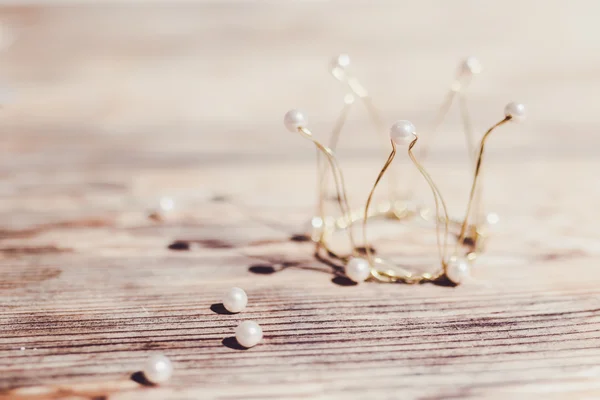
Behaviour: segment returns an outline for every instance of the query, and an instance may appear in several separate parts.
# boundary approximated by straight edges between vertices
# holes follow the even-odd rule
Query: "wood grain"
[[[15,41],[2,55],[0,72],[15,98],[1,110],[0,142],[0,399],[162,399],[375,398],[379,399],[516,398],[572,399],[600,397],[600,249],[596,210],[600,195],[596,101],[600,83],[596,2],[464,2],[328,3],[210,3],[181,5],[4,8],[1,16],[16,32]],[[348,51],[387,122],[407,117],[425,132],[461,57],[474,52],[484,61],[485,73],[474,82],[470,104],[478,132],[497,121],[507,100],[528,103],[531,117],[525,124],[506,126],[490,141],[485,173],[487,203],[502,216],[484,257],[478,262],[474,282],[457,288],[432,285],[350,285],[331,266],[313,260],[311,244],[299,240],[314,209],[314,152],[309,143],[284,131],[281,115],[291,106],[305,109],[318,136],[324,138],[342,104],[343,89],[326,73],[328,58],[340,51]],[[352,206],[361,206],[384,159],[363,111],[356,109],[340,146],[340,159],[348,180]],[[464,212],[469,172],[456,111],[437,140],[429,167],[447,199],[453,216]],[[166,386],[149,388],[135,380],[148,354],[161,351],[172,359],[176,373]],[[398,228],[394,251],[426,265],[434,238]],[[264,342],[251,350],[240,350],[232,338],[237,323],[252,318],[264,328]],[[219,304],[222,293],[233,285],[245,288],[251,301],[246,312],[227,315]],[[172,196],[177,207],[158,221],[148,218],[162,196]],[[430,202],[427,190],[418,195]]]

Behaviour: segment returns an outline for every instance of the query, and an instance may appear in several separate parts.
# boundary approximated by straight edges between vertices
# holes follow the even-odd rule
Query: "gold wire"
[[[328,244],[327,238],[331,233],[335,231],[335,226],[328,228],[327,223],[327,217],[325,212],[327,197],[327,164],[322,164],[320,156],[317,158],[318,166],[318,211],[322,225],[317,244],[317,249],[322,248],[335,258],[344,261],[348,260],[349,256],[344,256],[334,251]],[[384,125],[379,113],[367,91],[357,79],[343,70],[337,74],[333,74],[339,81],[345,83],[352,92],[347,96],[355,96],[360,98],[372,122],[378,131],[384,132]],[[350,109],[354,104],[354,97],[349,100],[345,100],[345,104],[341,111],[331,132],[328,145],[329,149],[333,152],[336,148],[343,128],[346,124]],[[395,196],[395,182],[392,178],[389,182],[389,190],[390,202],[392,202]],[[342,215],[342,218],[350,218],[346,225],[350,226],[357,221],[352,221],[352,212],[348,210],[347,214]],[[336,187],[338,202],[340,197],[339,189]],[[353,242],[353,252],[355,252],[356,247]]]
[[[323,164],[320,149],[317,147],[318,199],[318,214],[321,220],[322,227],[318,243],[323,244],[327,218],[325,210],[326,206],[327,194],[327,164]],[[328,146],[331,151],[335,151],[339,137],[345,123],[347,115],[352,104],[345,104],[335,124],[331,134]],[[339,199],[339,191],[337,194]],[[329,248],[327,251],[331,252]]]
[[[468,111],[466,90],[470,84],[472,79],[472,75],[463,71],[457,76],[438,111],[431,134],[427,136],[427,142],[425,146],[421,146],[421,150],[418,156],[422,163],[428,158],[431,147],[432,140],[447,116],[450,109],[455,100],[458,98],[459,107],[465,140],[469,158],[474,170],[476,165],[476,156],[477,152],[472,124],[469,111]],[[466,228],[471,228],[474,242],[480,237],[480,232],[481,228],[484,224],[484,216],[481,211],[483,200],[483,186],[479,184],[473,200],[473,209],[476,216],[475,223]],[[407,197],[409,198],[413,196],[416,185],[415,177],[409,187]],[[476,244],[473,248],[479,248]]]
[[[433,123],[433,127],[429,133],[425,138],[426,140],[425,144],[421,146],[417,156],[423,165],[427,160],[429,156],[433,140],[444,120],[445,120],[454,101],[457,96],[462,99],[465,107],[461,107],[461,116],[470,159],[474,159],[473,131],[471,127],[470,117],[466,108],[466,97],[465,92],[471,82],[472,75],[461,71],[456,77],[439,108]],[[416,183],[416,179],[413,174],[412,182],[408,186],[407,198],[411,198],[414,194]]]
[[[298,130],[303,136],[312,141],[326,158],[331,169],[335,184],[338,204],[342,215],[348,216],[350,212],[349,202],[347,196],[343,174],[331,149],[325,146],[313,137],[311,131],[303,127],[299,127]],[[349,224],[348,235],[352,248],[353,255],[356,251],[356,246],[352,231],[352,227]],[[323,227],[325,227],[326,220],[322,220]]]
[[[439,129],[441,125],[447,116],[456,96],[457,92],[456,90],[450,90],[447,94],[442,104],[439,109],[434,122],[433,127],[429,134],[426,138],[427,140],[425,145],[421,146],[421,150],[419,152],[419,158],[423,163],[428,159],[431,148],[431,144]],[[456,80],[455,84],[460,81]]]
[[[470,116],[468,111],[467,100],[463,91],[459,97],[459,103],[461,114],[461,118],[465,134],[465,138],[467,147],[468,154],[474,169],[476,164],[476,146],[474,138],[474,131],[472,127]],[[484,222],[483,220],[484,216],[481,210],[483,202],[483,185],[481,182],[478,186],[474,202],[475,227],[481,227]],[[477,236],[475,233],[473,240],[477,240]]]
[[[370,247],[368,243],[367,232],[367,225],[369,214],[369,210],[373,197],[376,187],[391,164],[396,154],[396,147],[395,143],[391,140],[392,150],[385,163],[383,167],[379,173],[375,182],[368,196],[364,211],[363,220],[363,239],[366,257],[371,267],[371,273],[376,279],[378,274],[375,268],[374,263],[373,256]]]
[[[429,174],[417,160],[413,154],[412,149],[416,144],[418,140],[417,136],[410,144],[408,150],[409,155],[414,164],[428,183],[433,193],[436,207],[436,236],[438,251],[440,258],[440,264],[445,272],[446,264],[447,248],[448,242],[449,218],[446,204],[437,186]],[[440,202],[442,206],[444,214],[443,219],[444,227],[443,246],[440,245]]]
[[[332,151],[336,150],[340,135],[343,128],[347,120],[348,115],[353,103],[345,103],[343,108],[338,117],[330,135],[328,146]]]
[[[475,167],[474,176],[472,183],[467,209],[460,231],[454,253],[457,253],[458,246],[462,244],[465,238],[466,232],[469,225],[469,219],[473,203],[477,188],[478,179],[480,174],[486,141],[492,132],[498,127],[509,121],[512,118],[508,116],[494,125],[486,131],[481,140],[479,148],[477,162]]]
[[[321,221],[321,230],[318,243],[323,240],[326,220],[325,206],[326,186],[326,181],[327,164],[324,164],[322,158],[322,154],[319,148],[316,145],[315,147],[317,159],[318,199],[318,214]]]
[[[369,212],[375,188],[391,164],[396,152],[396,145],[392,142],[393,150],[373,186],[363,213],[350,210],[348,203],[343,176],[333,152],[336,147],[353,102],[347,102],[341,112],[331,132],[328,149],[312,138],[312,134],[308,130],[301,132],[316,144],[318,152],[319,194],[319,211],[322,227],[317,249],[322,247],[332,256],[345,262],[351,257],[340,255],[327,246],[327,237],[338,229],[347,229],[354,255],[356,255],[356,247],[351,230],[352,224],[363,218],[363,236],[366,254],[372,269],[372,275],[378,279],[392,282],[403,281],[407,283],[415,283],[437,279],[445,273],[448,242],[449,223],[462,226],[457,246],[464,241],[467,229],[473,229],[474,233],[473,237],[474,241],[481,236],[478,228],[481,224],[479,209],[482,195],[481,184],[471,193],[466,219],[461,223],[449,219],[446,205],[440,191],[424,168],[417,160],[412,151],[417,139],[410,143],[408,152],[411,160],[428,183],[433,193],[436,206],[436,239],[442,270],[434,274],[426,273],[416,276],[373,255],[367,243],[366,227],[368,218],[384,214],[378,210],[373,213]],[[456,97],[458,97],[465,138],[470,160],[475,165],[475,149],[472,127],[464,91],[471,79],[471,75],[461,74],[457,78],[439,110],[429,140],[433,137],[446,117]],[[358,80],[344,71],[341,76],[335,76],[339,80],[346,83],[354,95],[361,99],[372,121],[379,131],[384,131],[382,120],[368,93]],[[328,228],[325,212],[327,177],[327,164],[322,164],[321,153],[327,157],[336,184],[337,200],[343,215]],[[403,271],[403,275],[397,275],[393,270],[381,271],[374,268],[374,264],[388,265]],[[394,205],[396,179],[390,179],[390,211]],[[467,223],[472,207],[478,215],[474,226]],[[473,260],[477,255],[478,246],[475,242],[467,256]],[[429,146],[421,146],[421,160],[428,158]],[[444,227],[443,246],[440,242],[441,223]],[[477,179],[480,162],[480,157],[477,164],[473,187]],[[415,185],[409,185],[409,198]],[[440,203],[445,216],[440,217]],[[389,216],[389,211],[384,213]]]
[[[346,83],[353,94],[360,98],[374,126],[384,137],[387,141],[387,133],[383,121],[368,92],[358,79],[344,70],[340,75],[333,75],[340,81]],[[389,197],[390,201],[394,201],[397,191],[397,183],[395,173],[394,171],[390,171],[390,178],[388,181],[389,189]]]
[[[394,270],[383,271],[376,269],[376,264],[392,265],[379,258],[374,258],[368,243],[367,230],[367,225],[370,214],[369,210],[376,188],[395,157],[397,150],[396,144],[391,140],[392,150],[388,158],[380,172],[369,194],[365,207],[363,218],[363,238],[365,245],[365,251],[371,270],[371,275],[380,281],[391,282],[395,282],[402,281],[406,283],[416,283],[435,280],[445,273],[449,224],[449,219],[446,204],[438,188],[431,177],[415,157],[412,150],[419,138],[415,137],[408,147],[408,153],[413,163],[428,183],[433,193],[436,206],[436,238],[441,267],[441,270],[434,274],[428,273],[424,273],[420,275],[414,275],[402,268],[394,266],[395,269],[402,271],[402,275],[398,275]],[[443,221],[444,226],[443,245],[440,241],[441,221]],[[440,217],[440,203],[444,213],[443,219]]]
[[[327,251],[329,255],[343,262],[349,261],[350,256],[344,256],[337,253],[328,246],[328,241],[335,232],[348,229],[349,225],[354,225],[357,221],[362,221],[364,213],[364,208],[353,210],[349,215],[343,215],[337,218],[331,226],[326,226],[320,247]],[[368,218],[389,217],[394,214],[390,202],[378,204],[375,210],[369,212]]]
[[[459,104],[461,119],[463,125],[463,129],[465,134],[465,139],[469,158],[474,167],[475,164],[476,150],[476,145],[474,137],[474,131],[473,129],[469,111],[468,110],[466,94],[462,91],[459,96]]]

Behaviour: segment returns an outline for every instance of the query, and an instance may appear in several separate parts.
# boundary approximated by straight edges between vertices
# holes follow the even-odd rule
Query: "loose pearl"
[[[252,347],[256,345],[262,340],[263,334],[262,329],[256,322],[252,321],[244,321],[236,328],[235,332],[235,336],[239,344],[244,347],[248,348]]]
[[[396,144],[401,145],[407,144],[416,138],[415,128],[413,124],[409,121],[404,120],[400,120],[393,124],[390,130],[390,137]]]
[[[494,225],[498,223],[500,218],[498,214],[493,212],[491,212],[486,215],[486,220],[489,225]]]
[[[477,58],[473,56],[468,56],[464,61],[462,67],[464,72],[471,74],[477,74],[481,72],[482,68],[481,64]]]
[[[170,197],[161,197],[159,201],[159,206],[162,212],[168,212],[173,210],[175,206],[174,200]]]
[[[238,313],[242,311],[246,308],[248,301],[247,295],[243,289],[236,287],[232,287],[224,296],[222,302],[226,310],[232,313]]]
[[[306,126],[307,122],[307,118],[305,117],[304,113],[299,110],[293,109],[285,113],[284,120],[284,124],[289,131],[293,132],[297,132],[299,128]]]
[[[525,110],[525,106],[521,103],[509,102],[505,107],[504,112],[506,117],[511,117],[515,121],[519,122],[524,120],[526,116]]]
[[[143,372],[146,379],[150,382],[156,384],[163,383],[169,380],[172,375],[173,369],[171,362],[165,355],[157,354],[150,357],[146,362]]]
[[[362,282],[369,278],[370,274],[370,266],[367,260],[360,258],[355,257],[349,260],[345,267],[345,273],[348,278],[357,283]]]
[[[470,274],[470,266],[467,260],[463,258],[457,257],[459,258],[452,258],[448,263],[446,269],[446,275],[448,279],[457,285],[462,283],[469,278]]]

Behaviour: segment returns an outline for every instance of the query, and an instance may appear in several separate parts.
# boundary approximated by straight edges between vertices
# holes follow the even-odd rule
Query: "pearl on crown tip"
[[[358,257],[354,257],[349,260],[345,267],[345,273],[348,278],[357,283],[363,282],[369,278],[370,274],[370,266],[367,260]]]
[[[307,123],[307,119],[302,111],[296,109],[292,109],[285,114],[284,119],[284,124],[290,132],[297,132],[299,128],[305,127]]]
[[[144,376],[148,381],[154,384],[164,383],[170,379],[173,371],[173,368],[170,360],[165,356],[161,354],[156,354],[148,358],[148,359],[143,370]]]
[[[469,262],[465,259],[461,257],[452,257],[449,261],[446,267],[446,274],[447,278],[455,284],[460,284],[467,280],[470,276],[470,266]]]
[[[347,68],[350,64],[350,58],[348,54],[343,53],[339,55],[332,60],[332,68],[339,68],[343,69]]]
[[[506,117],[511,117],[512,120],[519,122],[524,120],[526,116],[526,112],[524,104],[513,102],[509,102],[505,107],[504,112]]]
[[[477,74],[481,72],[482,70],[482,66],[478,59],[474,56],[469,56],[464,60],[463,65],[463,71],[464,71],[471,74]]]
[[[237,327],[235,331],[235,335],[236,339],[241,346],[248,348],[252,347],[256,345],[261,341],[263,337],[263,333],[262,329],[259,324],[253,321],[244,321]]]
[[[404,120],[400,120],[393,124],[390,130],[390,137],[396,144],[401,145],[406,144],[410,142],[416,138],[416,130],[413,124],[409,121]]]

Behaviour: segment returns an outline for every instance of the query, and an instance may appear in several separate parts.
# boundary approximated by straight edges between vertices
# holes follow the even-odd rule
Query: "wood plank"
[[[1,18],[15,30],[15,41],[0,57],[2,79],[15,95],[0,116],[0,399],[71,398],[78,399],[457,398],[597,398],[600,394],[600,311],[598,227],[594,212],[600,199],[596,98],[600,85],[595,2],[533,2],[481,3],[468,1],[352,4],[312,2],[283,4],[243,3],[156,4],[152,6],[22,7],[1,9]],[[325,138],[339,109],[344,92],[326,72],[328,60],[339,51],[348,51],[387,122],[406,117],[425,133],[461,57],[474,52],[484,61],[485,72],[473,83],[470,106],[478,133],[497,121],[507,100],[522,101],[530,106],[531,117],[525,124],[506,126],[491,140],[485,167],[486,201],[501,217],[470,284],[454,288],[435,285],[347,284],[332,267],[312,259],[312,244],[291,239],[304,232],[315,205],[315,159],[310,143],[285,131],[280,120],[287,108],[303,107],[317,136]],[[353,111],[339,151],[354,208],[362,205],[384,157],[363,110]],[[440,185],[454,216],[463,214],[470,176],[456,109],[433,148],[429,170]],[[174,378],[165,386],[149,388],[131,379],[151,353],[164,352],[175,364]],[[393,228],[396,251],[424,264],[432,254],[433,232],[417,236],[401,224]],[[250,319],[260,322],[266,338],[259,346],[242,352],[231,338],[238,323]],[[247,311],[234,315],[221,314],[218,302],[230,286],[244,287],[250,298]],[[176,207],[159,222],[147,217],[163,196],[173,197]],[[409,171],[406,157],[398,157],[401,176]],[[420,186],[419,197],[430,204],[429,192]]]

